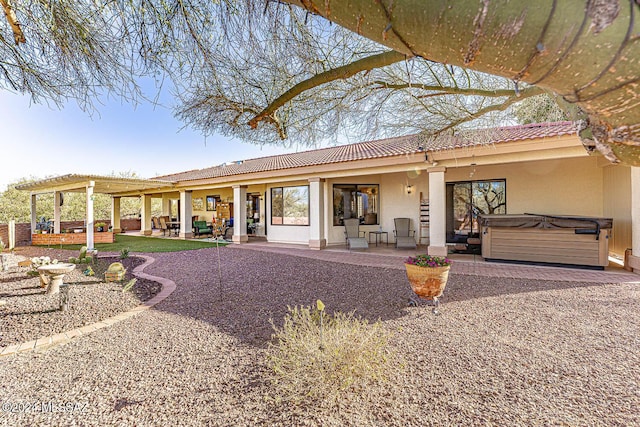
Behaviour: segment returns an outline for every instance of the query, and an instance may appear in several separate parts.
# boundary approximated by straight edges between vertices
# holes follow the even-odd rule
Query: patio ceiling
[[[90,175],[68,174],[66,175],[58,176],[16,186],[17,190],[30,191],[33,193],[48,193],[56,191],[63,192],[85,192],[87,187],[93,181],[95,193],[114,194],[135,191],[146,191],[160,189],[168,189],[174,187],[174,183],[166,180],[152,179],[126,178],[108,176]]]

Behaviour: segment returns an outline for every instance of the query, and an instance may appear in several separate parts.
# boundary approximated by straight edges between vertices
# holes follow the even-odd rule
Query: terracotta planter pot
[[[405,263],[406,270],[408,279],[415,294],[424,299],[436,299],[441,296],[447,283],[450,266],[438,267],[423,267]]]

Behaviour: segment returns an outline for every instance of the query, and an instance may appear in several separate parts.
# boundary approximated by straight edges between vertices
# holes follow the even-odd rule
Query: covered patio
[[[172,187],[173,183],[167,181],[151,179],[125,178],[93,175],[69,174],[16,186],[17,190],[31,191],[31,232],[32,244],[48,245],[84,243],[89,250],[94,248],[95,243],[113,243],[115,233],[121,232],[121,226],[120,197],[114,197],[115,194],[130,191],[143,192]],[[61,207],[64,202],[64,192],[79,192],[85,194],[86,202],[86,210],[84,226],[67,233],[61,227]],[[36,213],[37,195],[46,193],[54,193],[53,226],[51,232],[43,233],[36,233],[38,222]],[[112,199],[110,225],[111,230],[96,231],[94,213],[94,195],[99,193],[111,195]],[[144,203],[142,209],[142,217],[149,216],[145,211]]]

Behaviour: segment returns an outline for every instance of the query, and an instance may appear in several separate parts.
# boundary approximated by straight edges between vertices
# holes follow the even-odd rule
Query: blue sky
[[[144,103],[138,105],[124,104],[119,100],[111,100],[100,105],[92,116],[80,110],[72,100],[62,109],[32,103],[28,97],[0,90],[0,114],[3,124],[0,136],[0,191],[5,191],[7,185],[24,177],[43,178],[71,173],[107,175],[113,173],[132,171],[145,178],[170,173],[213,166],[229,161],[261,157],[295,151],[272,146],[260,146],[219,136],[205,138],[200,134],[188,129],[182,129],[183,124],[174,118],[169,106],[162,107]],[[162,101],[170,103],[172,98],[166,93]]]

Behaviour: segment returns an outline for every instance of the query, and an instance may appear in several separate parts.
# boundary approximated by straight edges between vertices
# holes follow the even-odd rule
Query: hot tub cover
[[[536,228],[552,229],[557,228],[590,229],[612,229],[613,218],[604,218],[550,215],[534,214],[490,214],[488,215],[481,215],[479,220],[481,226],[490,227]]]

